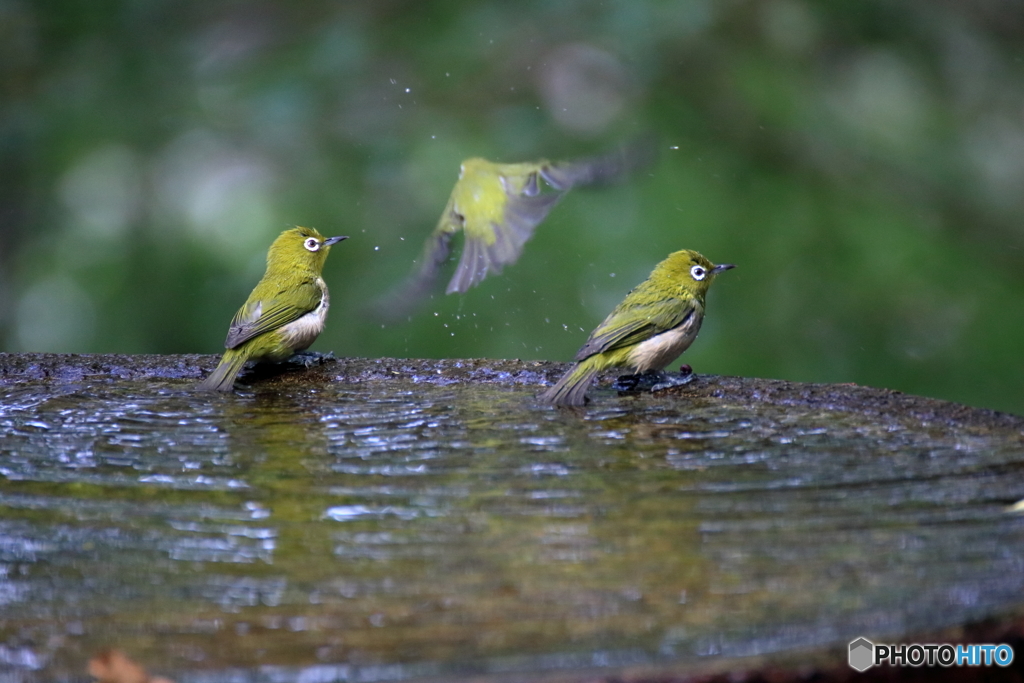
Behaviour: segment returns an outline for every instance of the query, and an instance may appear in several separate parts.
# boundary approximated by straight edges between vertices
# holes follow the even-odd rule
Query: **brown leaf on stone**
[[[150,677],[145,669],[118,650],[106,650],[98,654],[89,661],[88,668],[88,673],[97,679],[97,683],[175,683],[169,679],[162,677]]]

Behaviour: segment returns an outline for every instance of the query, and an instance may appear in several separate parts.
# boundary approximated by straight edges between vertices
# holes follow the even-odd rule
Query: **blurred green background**
[[[685,247],[740,266],[715,283],[702,336],[684,358],[699,372],[869,384],[1024,414],[1024,4],[1008,0],[832,0],[532,1],[207,2],[203,1],[0,0],[0,338],[4,351],[220,353],[228,322],[262,273],[266,249],[279,232],[298,223],[353,238],[334,249],[324,274],[333,294],[328,329],[313,348],[346,356],[481,357],[569,360],[604,314],[667,253]],[[464,157],[481,156],[498,161],[569,158],[599,152],[647,130],[658,134],[658,164],[617,187],[574,189],[542,224],[518,263],[463,297],[435,295],[409,322],[382,325],[358,310],[405,277],[441,212]]]

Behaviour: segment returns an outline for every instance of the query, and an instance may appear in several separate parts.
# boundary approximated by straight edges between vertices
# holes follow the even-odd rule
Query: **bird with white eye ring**
[[[324,329],[330,301],[327,286],[321,275],[323,267],[331,246],[348,238],[344,236],[325,238],[314,228],[298,227],[281,233],[268,250],[266,272],[232,320],[225,343],[226,350],[216,368],[197,388],[206,390],[231,391],[236,377],[247,361],[283,361],[308,348]]]
[[[637,374],[618,378],[617,387],[631,390],[647,379],[653,392],[682,384],[692,380],[692,372],[676,378],[661,372],[691,345],[696,338],[704,318],[706,292],[718,273],[736,267],[731,264],[714,265],[699,253],[687,249],[674,253],[658,264],[647,279],[628,293],[624,299],[594,331],[575,357],[576,365],[552,387],[541,394],[540,400],[562,406],[580,406],[586,403],[586,391],[599,371],[615,367],[631,368]]]

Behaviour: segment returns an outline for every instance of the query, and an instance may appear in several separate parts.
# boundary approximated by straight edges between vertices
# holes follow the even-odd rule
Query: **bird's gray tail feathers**
[[[243,353],[233,353],[228,351],[211,374],[198,384],[196,388],[201,390],[229,392],[233,390],[234,380],[246,362],[247,356]]]
[[[578,363],[553,386],[538,396],[543,401],[562,406],[583,406],[586,402],[586,392],[598,371],[597,367],[585,361]]]

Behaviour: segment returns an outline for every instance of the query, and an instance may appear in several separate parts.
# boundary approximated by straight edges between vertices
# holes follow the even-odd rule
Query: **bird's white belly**
[[[640,373],[651,371],[661,371],[672,362],[688,348],[696,338],[700,328],[703,316],[695,313],[684,323],[661,334],[655,336],[637,345],[629,354],[629,363]]]
[[[329,297],[325,282],[319,277],[316,282],[322,292],[321,302],[313,310],[279,329],[281,335],[286,345],[292,348],[293,352],[303,351],[310,346],[324,329],[329,305]]]

